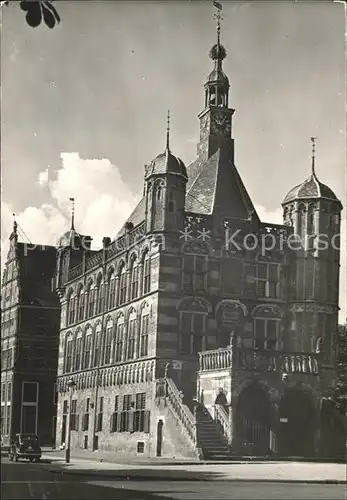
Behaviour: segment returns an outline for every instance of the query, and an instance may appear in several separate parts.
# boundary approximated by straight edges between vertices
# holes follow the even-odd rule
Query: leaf
[[[42,20],[42,14],[40,2],[36,1],[21,1],[20,6],[22,10],[27,11],[26,18],[27,23],[32,27],[36,27],[40,25]]]
[[[51,11],[45,4],[46,2],[41,4],[42,6],[43,17],[45,24],[51,29],[55,27],[56,21],[55,17]]]
[[[47,1],[47,0],[42,3],[49,9],[50,9],[54,16],[57,23],[60,23],[61,19],[57,11],[51,1]]]

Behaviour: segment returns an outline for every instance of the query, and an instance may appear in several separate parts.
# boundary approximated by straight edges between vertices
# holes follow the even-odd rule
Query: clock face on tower
[[[208,136],[209,132],[209,118],[208,114],[206,114],[201,118],[200,127],[200,139],[202,140]]]
[[[231,117],[223,113],[216,113],[212,115],[211,128],[212,133],[216,135],[226,137],[230,137],[231,127]]]

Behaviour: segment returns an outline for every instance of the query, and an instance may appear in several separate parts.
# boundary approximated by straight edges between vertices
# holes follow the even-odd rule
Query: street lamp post
[[[76,384],[74,380],[72,379],[68,379],[67,384],[69,391],[69,402],[68,409],[67,430],[67,444],[65,452],[65,459],[66,463],[70,463],[70,457],[71,435],[71,410],[72,400],[73,388],[74,388]]]

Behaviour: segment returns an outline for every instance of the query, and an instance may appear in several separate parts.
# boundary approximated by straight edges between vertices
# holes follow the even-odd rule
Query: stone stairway
[[[202,451],[204,460],[230,460],[232,457],[231,449],[218,422],[214,421],[208,410],[202,405],[200,405],[196,412],[197,430],[197,440],[198,446]]]

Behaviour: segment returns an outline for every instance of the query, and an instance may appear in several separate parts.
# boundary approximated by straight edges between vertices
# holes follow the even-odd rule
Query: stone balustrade
[[[189,409],[183,402],[183,397],[182,393],[178,390],[172,379],[168,378],[166,380],[166,394],[167,402],[171,409],[187,432],[193,444],[195,445],[197,441],[196,436],[196,427],[195,420],[194,416]]]
[[[214,350],[201,352],[199,354],[199,368],[200,372],[216,371],[229,369],[233,366],[235,369],[251,371],[261,371],[293,373],[319,374],[319,365],[317,355],[312,353],[301,353],[259,350],[250,348],[234,347],[227,347]]]
[[[214,350],[206,351],[199,353],[199,371],[209,371],[222,370],[229,369],[232,364],[232,347],[227,347]]]

